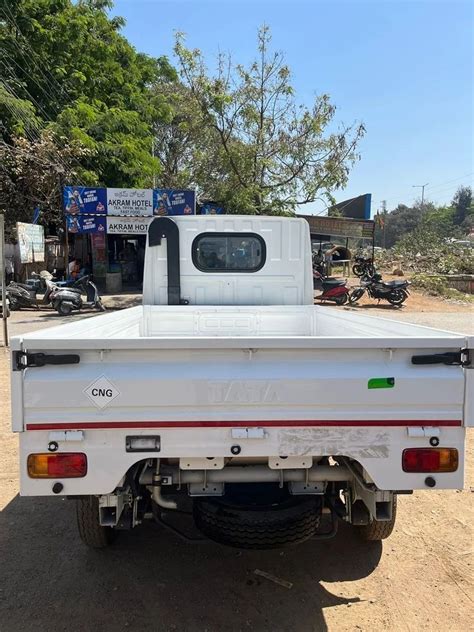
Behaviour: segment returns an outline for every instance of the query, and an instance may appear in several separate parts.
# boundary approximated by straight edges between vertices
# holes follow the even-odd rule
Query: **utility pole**
[[[0,268],[1,290],[2,316],[4,346],[8,347],[9,344],[8,339],[7,311],[6,292],[6,277],[5,254],[4,222],[4,215],[3,212],[0,216]]]
[[[387,211],[387,201],[382,199],[381,203],[382,215],[382,228],[383,246],[384,250],[386,247],[386,241],[385,222],[385,218]]]
[[[155,158],[155,138],[153,135],[151,145],[151,152],[152,158]],[[152,182],[152,188],[155,189],[156,187],[156,175],[153,169]]]
[[[426,183],[422,185],[412,185],[412,188],[420,188],[422,189],[421,200],[421,204],[423,207],[424,203],[424,190],[426,186],[430,183]]]

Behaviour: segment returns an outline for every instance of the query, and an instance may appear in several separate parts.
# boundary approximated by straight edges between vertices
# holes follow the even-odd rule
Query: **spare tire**
[[[321,496],[291,496],[284,490],[280,490],[280,498],[276,499],[272,490],[268,489],[262,493],[257,492],[253,498],[249,498],[250,489],[258,486],[246,484],[248,492],[242,497],[238,492],[239,485],[228,485],[232,489],[227,491],[226,496],[217,498],[199,498],[194,501],[194,518],[196,525],[202,533],[214,541],[234,547],[250,549],[262,549],[277,548],[302,542],[315,535],[319,526],[322,507]],[[271,487],[267,483],[266,488]]]

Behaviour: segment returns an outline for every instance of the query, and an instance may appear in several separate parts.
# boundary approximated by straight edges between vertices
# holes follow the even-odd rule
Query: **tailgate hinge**
[[[471,366],[472,359],[471,356],[471,350],[467,348],[464,348],[457,352],[451,352],[422,355],[415,355],[411,357],[412,364],[418,365],[437,364],[442,364],[450,366],[458,366],[467,367]]]
[[[77,354],[69,354],[53,355],[42,353],[30,353],[22,351],[13,351],[13,371],[19,371],[26,368],[37,367],[41,367],[49,364],[50,365],[78,364],[80,361],[80,356]]]

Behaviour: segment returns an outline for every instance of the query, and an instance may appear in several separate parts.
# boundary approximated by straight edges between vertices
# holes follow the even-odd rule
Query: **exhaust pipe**
[[[168,305],[188,304],[181,299],[180,276],[179,230],[177,225],[174,221],[167,217],[157,217],[150,223],[148,234],[148,245],[151,247],[161,245],[162,239],[165,238],[167,242],[167,266],[168,288]]]

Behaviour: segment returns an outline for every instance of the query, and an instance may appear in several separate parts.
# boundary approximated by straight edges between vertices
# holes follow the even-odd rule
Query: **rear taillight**
[[[455,472],[458,468],[458,450],[453,448],[410,448],[404,450],[402,456],[402,467],[404,472],[432,473],[439,472]]]
[[[83,453],[56,453],[52,454],[44,453],[38,454],[29,454],[27,461],[27,465],[28,475],[32,478],[75,478],[84,477],[87,473],[87,456]]]

